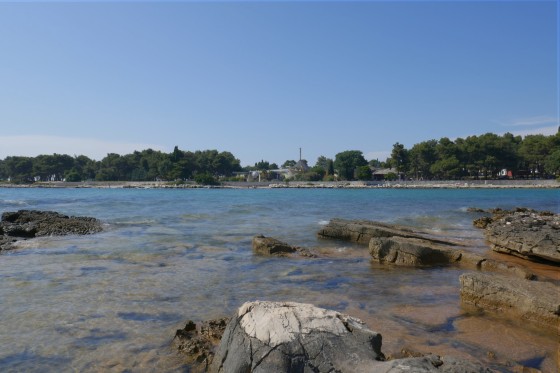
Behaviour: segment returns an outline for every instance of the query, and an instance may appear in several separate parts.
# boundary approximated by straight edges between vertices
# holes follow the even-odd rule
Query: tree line
[[[415,144],[409,149],[397,142],[393,146],[391,156],[384,161],[375,160],[367,161],[360,150],[348,150],[336,154],[334,160],[320,155],[313,167],[307,167],[307,161],[286,160],[281,166],[264,160],[243,168],[231,152],[214,150],[194,151],[183,151],[176,146],[171,154],[149,149],[124,155],[110,153],[100,161],[93,160],[83,155],[73,157],[61,154],[41,155],[34,157],[10,156],[0,161],[0,179],[20,183],[40,181],[140,181],[193,179],[202,183],[212,183],[219,178],[231,178],[235,173],[243,171],[259,171],[271,179],[275,177],[272,171],[281,168],[295,168],[299,170],[292,177],[296,180],[310,181],[351,180],[371,180],[374,170],[381,168],[391,168],[395,171],[387,174],[386,178],[427,179],[489,179],[501,177],[516,178],[551,178],[560,176],[560,132],[550,136],[539,135],[517,136],[507,133],[501,136],[491,133],[452,140],[445,137],[438,140],[429,140]]]
[[[93,160],[83,155],[73,157],[68,155],[57,154],[49,155],[40,155],[35,157],[10,156],[0,161],[0,179],[23,183],[38,181],[69,181],[73,182],[89,180],[104,181],[130,181],[181,180],[198,178],[202,180],[219,175],[230,176],[237,171],[241,171],[240,161],[229,152],[220,152],[216,150],[192,151],[182,151],[176,146],[171,154],[149,149],[124,155],[110,153],[100,161]]]
[[[464,138],[459,138],[453,141],[445,137],[438,140],[431,140],[420,142],[408,149],[399,143],[394,143],[390,159],[386,162],[408,178],[417,179],[489,179],[501,177],[516,178],[551,178],[560,175],[560,130],[557,134],[549,136],[539,135],[515,136],[509,133],[500,136],[490,133]]]

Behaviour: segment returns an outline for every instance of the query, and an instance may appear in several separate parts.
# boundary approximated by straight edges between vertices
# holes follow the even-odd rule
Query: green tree
[[[397,142],[393,146],[391,154],[391,166],[397,169],[398,172],[403,172],[408,169],[409,165],[409,161],[408,150],[401,144]]]
[[[371,180],[372,176],[372,172],[368,164],[357,168],[357,179],[360,180]]]
[[[352,180],[356,177],[354,175],[357,169],[362,166],[367,166],[367,162],[364,157],[362,152],[357,150],[349,150],[336,154],[334,162],[334,166],[338,172],[340,177],[346,180]]]

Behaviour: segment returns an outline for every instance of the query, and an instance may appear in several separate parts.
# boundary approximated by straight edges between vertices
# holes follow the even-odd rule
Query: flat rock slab
[[[448,357],[442,358],[434,355],[386,361],[381,349],[382,338],[380,334],[372,331],[360,320],[337,312],[316,307],[312,305],[292,302],[268,302],[256,301],[246,303],[234,314],[225,331],[209,371],[231,373],[260,372],[306,372],[313,373],[334,372],[347,373],[418,372],[491,372],[477,363]]]
[[[480,255],[463,250],[445,245],[438,244],[424,239],[397,237],[383,237],[381,238],[371,238],[369,245],[369,250],[373,260],[382,264],[390,264],[398,266],[421,267],[455,264],[465,268],[476,269],[487,272],[496,272],[506,274],[525,279],[532,279],[536,277],[530,270],[522,266],[513,264],[509,264],[486,258]]]
[[[20,210],[16,212],[6,212],[2,214],[2,218],[0,222],[0,233],[3,237],[0,241],[0,249],[8,249],[12,247],[13,243],[17,240],[43,236],[78,235],[83,235],[97,233],[102,231],[102,224],[99,220],[89,217],[81,217],[67,216],[56,212],[48,211],[26,210]]]
[[[532,210],[525,211],[513,211],[507,212],[501,211],[499,215],[493,217],[492,222],[488,224],[485,229],[485,237],[493,250],[499,252],[514,255],[525,259],[534,260],[543,260],[555,263],[560,265],[560,215],[547,212],[540,212]]]
[[[474,305],[483,309],[495,312],[503,313],[521,320],[530,322],[543,327],[557,330],[560,322],[560,286],[548,282],[532,281],[498,275],[493,275],[477,272],[460,275],[461,293],[461,302]]]
[[[398,237],[423,239],[432,242],[452,246],[457,246],[457,243],[440,239],[433,238],[428,236],[427,232],[416,231],[404,226],[371,221],[361,220],[332,219],[328,224],[321,228],[318,234],[319,237],[349,241],[365,245],[367,246],[372,238],[389,237]]]
[[[369,243],[369,251],[374,261],[381,263],[388,263],[405,266],[428,266],[449,264],[458,262],[461,257],[461,251],[449,247],[444,245],[434,243],[428,240],[416,238],[409,238],[394,236],[396,237],[390,237],[372,238]]]

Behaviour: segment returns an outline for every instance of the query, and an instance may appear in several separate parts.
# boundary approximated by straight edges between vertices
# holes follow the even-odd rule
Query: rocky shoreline
[[[193,182],[151,181],[145,181],[141,182],[129,181],[124,182],[118,181],[105,182],[97,181],[73,182],[39,182],[32,184],[22,184],[0,183],[0,188],[90,188],[111,189],[115,188],[148,189],[198,189],[202,188],[233,189],[271,189],[276,188],[319,189],[398,189],[527,189],[560,189],[560,182],[553,180],[482,180],[461,181],[449,180],[447,181],[365,181],[301,182],[297,181],[285,182],[274,181],[260,182],[224,182],[219,185],[200,185]]]
[[[202,324],[199,328],[190,320],[185,329],[177,331],[175,343],[196,372],[266,372],[270,371],[327,372],[490,372],[495,371],[479,362],[468,359],[407,352],[388,360],[381,351],[381,335],[371,330],[359,319],[310,305],[290,302],[268,302],[257,301],[244,304],[229,318]],[[557,330],[560,320],[560,286],[556,279],[538,277],[526,266],[490,258],[469,251],[464,245],[406,227],[370,221],[333,219],[317,233],[320,238],[350,241],[368,248],[373,261],[384,265],[414,267],[454,266],[475,272],[465,272],[459,277],[461,303],[503,318],[522,321],[547,332]],[[485,220],[486,237],[490,246],[501,255],[511,254],[533,261],[534,255],[519,255],[536,252],[540,263],[545,257],[549,266],[559,267],[554,255],[560,235],[557,214],[526,209],[516,209],[512,211],[495,210],[492,216]],[[256,235],[252,244],[254,254],[275,257],[299,257],[303,259],[319,258],[323,255],[320,250],[298,247],[274,238]],[[502,240],[498,250],[491,237],[502,234],[502,226],[508,226],[507,237],[525,238],[522,246],[532,249],[516,251],[508,248],[520,244],[514,239]],[[218,333],[203,332],[213,323],[221,325]],[[513,372],[535,371],[521,366],[515,366]],[[491,212],[471,208],[470,212],[487,214]],[[527,225],[532,233],[526,234]],[[472,224],[479,225],[478,218]],[[223,330],[223,337],[217,337]]]

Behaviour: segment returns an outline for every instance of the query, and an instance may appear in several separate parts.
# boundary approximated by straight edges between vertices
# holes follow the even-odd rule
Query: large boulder
[[[461,251],[439,244],[434,243],[428,240],[416,238],[394,237],[382,237],[380,238],[371,238],[369,245],[370,253],[374,261],[381,263],[389,263],[397,265],[410,266],[428,266],[448,264],[458,262],[461,257]]]
[[[560,322],[560,286],[547,282],[532,281],[494,274],[493,275],[477,272],[472,273],[466,273],[460,276],[461,293],[461,301],[493,312],[497,312],[542,326],[556,330]]]
[[[0,249],[8,249],[13,246],[13,242],[17,240],[43,236],[78,235],[92,234],[102,231],[102,224],[99,220],[89,217],[81,217],[67,216],[56,212],[48,211],[26,210],[20,210],[16,212],[6,212],[2,214],[2,218],[0,222],[0,233],[4,234],[0,243]]]
[[[514,255],[525,259],[542,261],[543,260],[556,263],[560,263],[560,215],[547,212],[540,212],[532,210],[522,209],[518,209],[513,211],[507,211],[501,210],[493,216],[492,221],[485,226],[485,237],[493,250],[499,252]]]
[[[229,373],[262,372],[307,372],[311,373],[334,372],[347,373],[424,372],[491,372],[477,363],[448,357],[440,357],[435,355],[386,361],[381,349],[382,339],[381,335],[368,329],[364,323],[358,319],[333,311],[315,307],[311,305],[291,302],[268,302],[257,301],[246,303],[240,307],[227,326],[209,371]]]
[[[456,247],[457,243],[431,237],[425,232],[414,230],[410,228],[398,225],[371,221],[361,220],[332,219],[328,224],[322,227],[318,233],[319,238],[328,238],[349,241],[365,245],[368,245],[372,238],[389,237],[417,238],[426,240],[438,244],[443,244]]]

